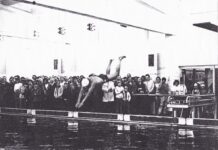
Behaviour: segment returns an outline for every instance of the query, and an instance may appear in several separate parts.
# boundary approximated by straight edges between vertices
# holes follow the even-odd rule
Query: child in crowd
[[[131,95],[128,89],[128,86],[126,85],[124,86],[123,99],[123,113],[125,114],[129,114],[130,112],[130,107]]]
[[[123,96],[124,90],[124,86],[123,88],[122,83],[123,82],[119,81],[118,80],[117,85],[115,88],[115,92],[116,104],[116,109],[117,113],[122,113],[123,111],[122,109],[123,103],[124,94]]]

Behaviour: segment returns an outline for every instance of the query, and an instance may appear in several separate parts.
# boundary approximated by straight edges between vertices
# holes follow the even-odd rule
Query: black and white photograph
[[[0,0],[0,150],[136,150],[218,150],[218,0],[34,0]]]

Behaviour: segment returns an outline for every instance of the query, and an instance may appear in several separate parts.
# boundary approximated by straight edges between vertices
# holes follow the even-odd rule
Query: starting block
[[[78,112],[73,112],[73,116],[74,118],[78,118]]]
[[[124,120],[124,115],[122,114],[117,114],[117,120]]]
[[[68,111],[68,117],[78,118],[78,112],[76,112]]]
[[[186,125],[193,125],[194,123],[193,122],[193,118],[186,118]]]
[[[32,115],[36,115],[36,110],[32,109],[34,110],[30,109],[27,109],[27,114]]]
[[[74,115],[74,114],[72,111],[68,111],[68,117],[73,117]]]
[[[178,124],[181,125],[193,125],[193,118],[178,118]]]
[[[178,118],[178,124],[181,125],[186,125],[186,118]]]
[[[130,115],[124,115],[124,121],[130,121]]]

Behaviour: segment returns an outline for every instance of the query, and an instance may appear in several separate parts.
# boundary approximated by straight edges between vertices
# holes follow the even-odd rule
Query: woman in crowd
[[[145,85],[144,87],[143,82],[141,78],[138,78],[137,82],[136,86],[137,84],[137,88],[136,92],[139,94],[144,94],[145,92]]]
[[[179,80],[174,80],[173,85],[171,89],[171,94],[175,95],[179,95],[180,88],[179,85]]]
[[[62,97],[63,93],[63,88],[60,84],[60,80],[57,80],[56,82],[56,86],[54,90],[54,104],[56,109],[63,109],[64,105],[64,102]]]

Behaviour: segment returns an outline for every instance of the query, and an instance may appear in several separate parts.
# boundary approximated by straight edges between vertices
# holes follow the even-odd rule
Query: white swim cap
[[[82,87],[87,87],[88,86],[90,81],[86,78],[85,78],[81,80],[83,81],[81,83]]]

